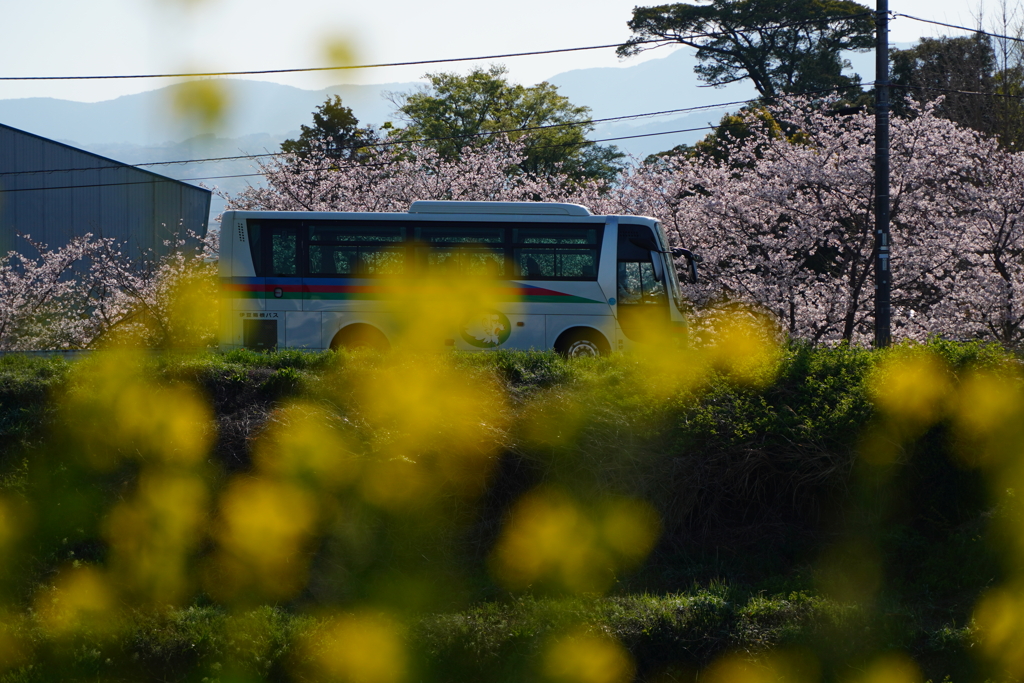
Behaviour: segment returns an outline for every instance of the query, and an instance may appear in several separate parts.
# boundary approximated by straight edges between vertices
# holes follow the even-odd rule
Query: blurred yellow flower
[[[40,590],[35,597],[34,607],[42,626],[58,636],[84,626],[95,628],[109,627],[113,625],[111,610],[115,607],[114,593],[104,575],[97,569],[90,567],[64,569],[59,575],[54,585]]]
[[[373,455],[367,467],[363,488],[370,502],[388,507],[399,507],[428,502],[416,499],[428,490],[446,490],[459,495],[476,495],[480,493],[492,468],[506,423],[504,398],[492,378],[453,367],[449,359],[433,359],[428,363],[417,357],[397,358],[392,365],[366,373],[356,384],[354,405],[368,425],[373,436]],[[389,475],[397,478],[393,485],[386,484]]]
[[[611,586],[618,571],[635,565],[646,557],[658,535],[658,518],[647,505],[636,501],[614,501],[592,516],[578,504],[559,490],[542,488],[526,494],[516,503],[490,558],[491,571],[497,580],[512,589],[524,589],[535,583],[546,583],[574,592],[603,592]]]
[[[209,78],[189,80],[170,89],[171,103],[174,113],[195,127],[197,133],[208,133],[217,130],[230,109],[231,103],[230,94],[222,81]],[[200,71],[198,68],[191,71]]]
[[[983,371],[969,373],[961,382],[954,411],[954,416],[960,428],[976,436],[987,436],[1007,426],[1022,427],[1021,420],[1024,416],[1024,398],[1017,378],[1006,374]]]
[[[238,477],[229,484],[220,499],[220,514],[213,533],[219,545],[212,564],[206,575],[205,587],[212,595],[225,600],[264,598],[273,600],[291,597],[304,585],[307,565],[306,546],[317,520],[317,511],[314,500],[302,489],[290,484],[264,479]]]
[[[983,595],[976,606],[973,617],[977,628],[977,639],[985,655],[991,660],[998,662],[1013,676],[1024,676],[1024,648],[1020,647],[1024,639],[1024,593],[1018,585],[992,589]]]
[[[878,657],[870,662],[860,679],[858,683],[923,683],[923,678],[920,669],[914,660],[904,653],[890,653]]]
[[[759,666],[755,661],[736,655],[729,655],[716,660],[703,672],[701,679],[711,683],[777,683],[778,679],[773,674],[771,670],[763,666]]]
[[[20,535],[20,530],[23,528],[25,520],[22,516],[20,525],[16,518],[14,512],[14,506],[7,500],[0,498],[0,563],[8,554],[11,546]]]
[[[631,656],[617,639],[602,633],[591,633],[583,629],[579,629],[552,642],[543,655],[542,672],[547,679],[560,683],[627,683],[633,679],[635,669]]]
[[[817,683],[820,679],[820,667],[816,658],[809,652],[796,649],[777,649],[753,657],[736,654],[727,655],[716,660],[702,673],[700,680],[710,683]]]
[[[303,654],[313,662],[315,671],[313,676],[314,680],[336,681],[340,683],[400,683],[406,679],[408,666],[402,630],[397,622],[386,616],[375,614],[364,613],[334,617],[315,638],[309,638],[302,648]]]
[[[334,490],[351,482],[357,475],[360,464],[340,432],[331,425],[337,420],[326,409],[313,403],[303,401],[291,404],[278,412],[272,423],[257,442],[255,448],[255,461],[260,470],[266,474],[303,483],[313,487]]]
[[[779,346],[775,339],[776,332],[769,318],[746,311],[728,311],[711,316],[707,321],[711,331],[705,335],[707,340],[699,349],[705,359],[705,363],[739,382],[756,385],[766,385],[773,381],[776,375],[781,354]]]
[[[895,349],[873,372],[869,381],[869,387],[873,401],[879,410],[900,425],[914,429],[927,427],[942,417],[948,409],[954,388],[950,370],[943,360],[930,351],[918,348]]]
[[[8,626],[0,618],[0,672],[22,664],[28,659],[30,648],[23,638],[16,637]]]
[[[110,568],[119,588],[139,600],[152,604],[173,604],[187,598],[191,588],[192,554],[203,539],[207,513],[208,496],[204,480],[194,475],[145,473],[141,475],[135,496],[113,507],[105,523],[105,535],[111,547]]]
[[[183,466],[193,466],[202,461],[211,443],[213,416],[206,402],[192,389],[183,385],[168,385],[148,379],[140,356],[126,352],[101,351],[76,368],[77,386],[64,401],[64,416],[67,424],[84,446],[91,465],[100,469],[110,469],[120,458],[133,457]]]
[[[601,517],[602,537],[607,545],[620,559],[620,563],[624,568],[629,568],[642,562],[652,550],[660,534],[660,521],[654,509],[647,502],[631,499],[614,499],[604,506]]]

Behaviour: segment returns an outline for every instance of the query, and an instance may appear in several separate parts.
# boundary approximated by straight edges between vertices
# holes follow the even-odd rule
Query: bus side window
[[[422,227],[419,231],[419,261],[428,272],[449,275],[469,275],[495,278],[505,276],[506,260],[504,244],[504,228],[493,226],[433,225]]]
[[[405,227],[388,221],[376,224],[332,222],[313,223],[309,226],[308,259],[308,276],[353,276],[358,277],[402,275],[406,270]]]
[[[622,261],[618,262],[617,295],[620,304],[664,304],[667,300],[667,296],[664,283],[656,279],[652,263],[648,261]]]
[[[513,253],[519,276],[528,279],[596,279],[599,245],[598,231],[592,227],[552,226],[520,226],[513,229]]]
[[[541,266],[533,256],[526,256],[521,265],[521,270],[523,277],[530,278],[539,278],[543,276]]]
[[[270,271],[267,275],[276,276],[293,276],[298,275],[298,237],[296,228],[271,228],[268,244],[270,251]]]

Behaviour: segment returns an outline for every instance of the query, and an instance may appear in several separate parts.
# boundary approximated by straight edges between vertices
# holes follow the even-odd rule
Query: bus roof
[[[588,208],[576,204],[545,202],[498,202],[476,201],[427,201],[421,200],[412,202],[408,213],[452,214],[488,214],[588,216],[592,215]]]

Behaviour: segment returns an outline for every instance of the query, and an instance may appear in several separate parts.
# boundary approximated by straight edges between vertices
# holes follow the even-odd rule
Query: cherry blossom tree
[[[47,245],[32,240],[30,236],[22,236],[37,256],[33,257],[17,251],[12,251],[0,258],[0,350],[19,350],[43,348],[81,348],[80,341],[91,337],[93,324],[89,312],[89,287],[81,276],[76,276],[75,269],[106,244],[106,240],[93,240],[91,233],[72,239],[64,248],[50,250]]]
[[[109,342],[154,348],[198,348],[215,345],[219,311],[219,291],[216,260],[220,233],[212,232],[203,238],[188,231],[184,236],[177,234],[164,245],[173,247],[166,256],[137,263],[129,263],[113,243],[106,242],[93,256],[91,273],[94,286],[105,288],[95,296],[94,315]]]
[[[567,197],[578,183],[559,173],[537,175],[512,172],[524,158],[524,142],[501,138],[484,147],[465,147],[457,158],[445,159],[434,149],[413,144],[394,144],[381,146],[371,161],[364,163],[337,164],[322,152],[301,158],[291,155],[276,157],[268,162],[257,161],[267,187],[252,187],[233,197],[226,195],[228,209],[258,210],[404,212],[413,200],[517,201],[556,201],[555,197]],[[599,186],[596,182],[583,182],[582,187]]]
[[[127,258],[113,239],[96,239],[89,234],[73,238],[63,248],[53,249],[24,236],[35,257],[13,250],[0,259],[0,350],[84,349],[111,338],[147,346],[195,346],[209,343],[214,338],[217,312],[216,267],[209,258],[216,250],[216,232],[207,238],[189,237],[188,242],[198,246],[188,247],[185,239],[174,238],[175,249],[167,256],[138,263]]]
[[[942,300],[934,309],[926,325],[956,331],[954,335],[996,340],[1008,346],[1020,346],[1024,338],[1024,231],[1024,155],[1007,153],[996,147],[994,140],[986,140],[974,149],[975,160],[974,173],[956,186],[956,205],[949,210],[957,212],[963,250],[956,254],[958,266],[950,272],[951,284]]]

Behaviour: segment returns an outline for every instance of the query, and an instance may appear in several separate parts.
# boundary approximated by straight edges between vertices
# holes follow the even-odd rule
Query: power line
[[[894,15],[925,23],[941,26],[948,28],[957,29],[1000,39],[1024,43],[1024,38],[1004,35],[985,31],[979,28],[971,28],[922,18],[910,15],[899,13],[894,13]]]
[[[418,66],[436,64],[487,60],[615,48],[619,47],[619,43],[611,44],[511,53],[478,56],[370,64],[323,67],[311,67],[259,70],[223,71],[155,74],[71,76],[38,76],[0,77],[0,81],[109,80],[214,77],[252,75],[263,75],[351,70],[406,66]]]
[[[231,175],[214,175],[197,178],[170,178],[155,180],[142,180],[122,182],[100,182],[81,185],[61,185],[50,187],[28,187],[9,189],[0,189],[0,195],[7,193],[22,193],[22,191],[36,191],[48,189],[78,189],[84,187],[115,187],[123,185],[145,185],[160,182],[195,182],[205,180],[220,180],[230,178],[250,178],[263,176],[263,173],[239,173]],[[674,135],[678,133],[690,133],[702,130],[715,130],[721,126],[732,127],[742,126],[741,121],[734,124],[719,124],[712,126],[698,126],[694,128],[680,128],[676,130],[667,130],[654,133],[642,133],[602,138],[595,140],[585,140],[579,144],[583,146],[619,140],[629,140],[644,137],[654,137],[658,135]],[[387,162],[369,162],[365,164],[350,164],[342,166],[324,166],[316,168],[304,169],[302,171],[331,171],[352,168],[371,168],[383,166],[391,166],[401,163],[401,159]],[[537,145],[537,150],[553,150],[553,148],[571,146],[576,143],[563,142],[559,144],[547,144]]]
[[[355,65],[256,70],[222,71],[152,74],[65,76],[0,76],[0,81],[104,80],[217,77],[232,76],[322,72],[406,66],[419,66],[435,64],[490,60],[615,48],[621,47],[622,43],[609,44],[478,56]],[[869,12],[835,17],[825,17],[781,24],[745,28],[744,31],[764,31],[797,27],[834,21],[844,21],[874,14]],[[691,40],[731,35],[730,31],[719,31],[686,35],[672,38],[631,41],[632,45],[659,43],[655,47]]]

